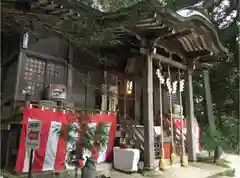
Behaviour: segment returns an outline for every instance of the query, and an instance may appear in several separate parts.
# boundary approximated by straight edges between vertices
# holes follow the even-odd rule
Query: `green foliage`
[[[67,128],[68,132],[67,139],[65,140],[68,144],[69,143],[73,145],[76,144],[76,143],[78,139],[75,133],[76,133],[78,129],[77,126],[78,125],[73,124],[69,124],[68,126],[68,130]],[[63,138],[63,131],[62,133],[59,129],[58,133],[59,131],[61,137],[62,136]]]
[[[95,131],[95,133],[93,139],[96,142],[100,144],[100,149],[102,148],[106,148],[107,146],[108,141],[109,137],[109,131],[110,127],[106,122],[103,122],[99,123]]]
[[[211,150],[213,150],[217,147],[215,146],[220,146],[224,148],[225,149],[230,150],[237,149],[238,143],[238,134],[237,136],[238,130],[238,125],[235,119],[236,118],[230,117],[222,116],[221,120],[223,120],[222,123],[221,127],[217,128],[214,132],[210,132],[210,131],[209,127],[204,127],[201,131],[201,136],[200,141],[204,148],[210,151]]]
[[[108,127],[109,127],[107,123],[105,122],[100,122],[96,127],[90,126],[88,128],[84,134],[83,135],[79,135],[78,140],[81,144],[86,150],[91,151],[94,149],[95,144],[98,144],[100,147],[100,149],[104,148],[107,146],[109,134],[108,131]],[[72,142],[70,141],[74,139],[70,133],[67,142]],[[75,131],[71,131],[70,129],[69,133]]]
[[[70,123],[63,126],[65,127],[64,129],[60,128],[55,128],[55,132],[67,142],[65,143],[71,143],[69,144],[74,145],[77,143],[81,143],[81,144],[86,150],[91,151],[94,149],[95,144],[98,144],[100,147],[100,149],[106,148],[107,146],[109,135],[109,127],[108,123],[104,122],[99,122],[96,127],[94,126],[88,126],[87,130],[83,133],[80,135],[79,131],[80,125],[79,125],[76,123]]]
[[[114,33],[110,29],[106,29],[104,26],[99,24],[99,22],[97,22],[95,18],[88,17],[84,17],[72,22],[72,26],[69,31],[69,38],[76,44],[82,47],[84,46],[84,49],[89,48],[95,46],[101,46],[111,44],[115,42],[116,37]]]
[[[221,117],[222,123],[220,129],[221,132],[224,137],[226,138],[227,142],[228,148],[235,148],[233,149],[237,148],[239,139],[238,136],[238,128],[239,126],[237,120],[236,122],[236,118],[228,116],[223,116]]]
[[[225,136],[223,135],[221,131],[217,130],[213,132],[210,132],[209,127],[206,127],[202,129],[201,132],[200,142],[204,148],[205,149],[209,151],[215,150],[216,146],[220,146],[224,148],[226,148],[227,144],[227,140]]]

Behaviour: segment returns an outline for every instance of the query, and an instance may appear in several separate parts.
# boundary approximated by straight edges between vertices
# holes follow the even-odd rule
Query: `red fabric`
[[[20,143],[18,153],[15,170],[17,172],[21,172],[26,171],[24,167],[24,162],[26,155],[26,139],[27,127],[29,118],[36,120],[41,120],[41,130],[40,143],[39,148],[34,151],[34,157],[32,171],[35,172],[43,172],[43,166],[45,159],[46,152],[51,122],[57,122],[62,124],[65,123],[65,124],[72,120],[72,114],[65,114],[61,112],[54,112],[50,110],[42,110],[38,108],[25,108],[24,110],[23,121],[20,139]],[[108,159],[113,149],[114,140],[116,132],[116,114],[99,114],[95,115],[90,115],[92,122],[98,123],[102,121],[105,121],[111,124],[109,135],[109,139],[108,146],[106,154]],[[63,170],[65,167],[66,148],[66,144],[63,138],[61,137],[58,138],[56,156],[54,161],[54,170]],[[98,157],[98,153],[95,152],[93,156]]]
[[[23,171],[25,155],[26,153],[26,138],[28,119],[30,118],[34,120],[41,120],[41,128],[40,143],[39,148],[34,151],[34,158],[32,167],[32,171],[35,172],[41,172],[43,167],[46,150],[46,146],[47,144],[50,127],[52,121],[60,122],[61,123],[66,121],[66,119],[67,115],[66,115],[61,112],[53,112],[50,110],[46,110],[44,111],[38,108],[25,108],[24,110],[23,121],[22,129],[20,139],[20,143],[19,147],[17,160],[15,170],[17,172],[21,172]],[[55,167],[59,170],[63,170],[65,166],[64,164],[65,162],[66,148],[66,144],[63,139],[64,138],[59,137],[58,143],[55,143],[59,145],[58,146],[57,155],[55,161]]]
[[[201,151],[200,136],[200,129],[196,118],[194,121],[195,126],[194,124],[194,129],[195,139],[198,139],[196,140],[197,144],[196,142],[197,148],[196,148],[197,150],[195,151],[199,152]],[[181,125],[181,120],[179,119],[174,119],[174,123],[176,127],[176,128],[180,130],[180,134],[182,132]],[[187,123],[185,118],[183,121],[183,130],[185,129],[186,131],[187,127]]]
[[[92,122],[98,124],[100,122],[104,121],[111,124],[111,125],[109,133],[109,138],[107,150],[106,155],[106,161],[112,160],[111,159],[111,153],[113,150],[114,143],[114,139],[116,134],[116,114],[112,113],[113,114],[89,114],[89,117],[92,118]],[[91,155],[94,157],[98,157],[98,153],[95,151],[93,151]],[[80,162],[80,167],[84,166],[84,160],[83,160],[81,161]]]
[[[108,147],[106,154],[106,159],[107,161],[111,160],[111,153],[113,150],[114,145],[114,141],[116,134],[116,114],[114,113],[110,114],[100,114],[92,115],[91,118],[92,118],[92,122],[100,122],[105,121],[109,123],[111,123],[111,127],[109,132],[109,136]]]
[[[120,146],[120,149],[127,149],[128,147],[124,145]]]

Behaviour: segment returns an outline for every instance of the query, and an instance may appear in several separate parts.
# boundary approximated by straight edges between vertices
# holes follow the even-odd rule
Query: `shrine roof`
[[[208,61],[217,60],[213,58],[226,55],[228,51],[222,44],[217,33],[217,29],[206,16],[196,10],[186,9],[181,9],[175,12],[172,10],[168,9],[162,5],[156,0],[151,0],[149,1],[143,1],[135,5],[128,8],[122,9],[114,13],[106,13],[101,17],[106,24],[110,24],[118,21],[119,26],[121,26],[126,35],[130,35],[135,36],[140,39],[142,36],[149,38],[154,44],[157,47],[163,48],[167,51],[178,55],[185,60],[203,60]],[[120,35],[124,38],[124,32]]]
[[[218,58],[220,58],[228,53],[227,49],[221,43],[218,36],[217,29],[205,15],[197,11],[185,8],[177,11],[176,12],[167,8],[157,0],[149,0],[143,1],[129,7],[121,9],[115,12],[104,12],[94,9],[75,0],[66,1],[66,0],[51,1],[47,0],[40,0],[31,6],[31,11],[20,15],[22,17],[27,15],[32,17],[31,21],[38,21],[45,26],[57,33],[63,34],[67,34],[71,22],[79,19],[84,16],[94,18],[102,26],[113,30],[117,37],[116,44],[125,46],[130,44],[130,47],[141,48],[141,40],[143,37],[148,39],[156,48],[163,49],[171,53],[179,55],[186,64],[196,60],[203,63],[219,62]],[[7,19],[11,17],[15,24],[17,15],[21,12],[14,11],[14,13],[6,6],[2,6],[1,9],[6,8],[1,12]],[[63,26],[62,24],[69,24]]]

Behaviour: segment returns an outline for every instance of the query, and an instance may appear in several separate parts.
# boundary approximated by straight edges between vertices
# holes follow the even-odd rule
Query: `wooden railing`
[[[139,128],[135,120],[131,118],[131,117],[127,115],[125,118],[122,116],[121,115],[119,119],[120,121],[121,136],[122,144],[129,145],[129,146],[137,148],[142,152],[144,151],[144,134]],[[181,128],[178,128],[179,131],[177,133],[176,129],[177,130],[175,126],[174,127],[174,141],[176,145],[177,149],[178,147],[177,153],[180,153],[181,149]],[[161,146],[160,138],[158,138],[156,137],[154,142],[155,156],[158,157],[160,156]],[[185,149],[187,153],[187,136],[184,132],[184,137]],[[171,128],[170,126],[169,124],[169,128]]]
[[[144,149],[144,135],[142,131],[139,128],[135,120],[130,117],[131,116],[127,116],[124,118],[125,117],[120,117],[120,122],[121,136],[122,144],[128,145],[132,147],[134,147],[138,149],[143,153]],[[160,142],[159,138],[155,138],[155,142],[154,146],[155,152],[155,156],[158,157],[160,156]]]

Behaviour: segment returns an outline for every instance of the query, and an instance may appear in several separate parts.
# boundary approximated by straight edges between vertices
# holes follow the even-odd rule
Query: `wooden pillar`
[[[153,62],[150,49],[148,48],[147,56],[146,62],[147,62],[146,66],[147,66],[145,73],[144,71],[145,77],[144,75],[145,80],[144,85],[146,87],[144,91],[144,104],[143,102],[144,108],[144,113],[145,111],[144,118],[144,167],[147,169],[153,169],[154,167],[154,160],[155,156],[154,147],[154,127],[153,129],[154,124],[153,105]],[[146,43],[143,45],[146,46]]]
[[[67,97],[70,102],[72,99],[72,93],[73,77],[73,71],[72,67],[73,55],[73,51],[72,44],[69,44],[69,48],[68,59],[67,74],[67,91],[68,95]]]
[[[109,103],[108,110],[111,111],[115,112],[116,111],[116,107],[118,103],[118,79],[117,75],[111,74],[109,76],[108,84],[109,88],[109,92],[110,94],[108,100],[109,98]]]
[[[189,69],[188,70],[186,73],[186,88],[185,92],[186,92],[185,96],[186,102],[186,110],[187,128],[187,137],[188,153],[188,157],[189,161],[196,161],[196,146],[194,136],[194,118],[195,120],[194,113],[194,109],[193,94],[192,77],[192,71],[193,70]]]
[[[88,70],[86,73],[86,78],[85,83],[86,81],[85,90],[85,99],[84,97],[85,104],[84,105],[85,109],[88,109],[88,94],[89,80],[90,74]]]
[[[127,85],[127,81],[128,80],[124,79],[124,119],[128,118],[127,117],[127,95],[126,91]]]
[[[9,165],[9,158],[11,155],[10,156],[11,152],[11,145],[12,131],[11,124],[9,124],[10,128],[9,127],[8,138],[7,142],[6,155],[4,169],[7,169]]]
[[[140,109],[141,105],[140,106],[141,99],[141,89],[142,85],[141,84],[141,80],[137,79],[136,78],[135,85],[135,99],[134,110],[135,122],[138,124],[140,124],[141,111],[141,107]]]
[[[209,75],[209,70],[205,69],[203,72],[204,76],[204,80],[205,94],[206,107],[208,122],[209,122],[210,132],[212,132],[216,129],[214,116],[213,113],[212,99],[211,94],[210,82]]]
[[[107,111],[107,71],[104,71],[104,84],[102,86],[102,99],[101,110],[103,111]]]

